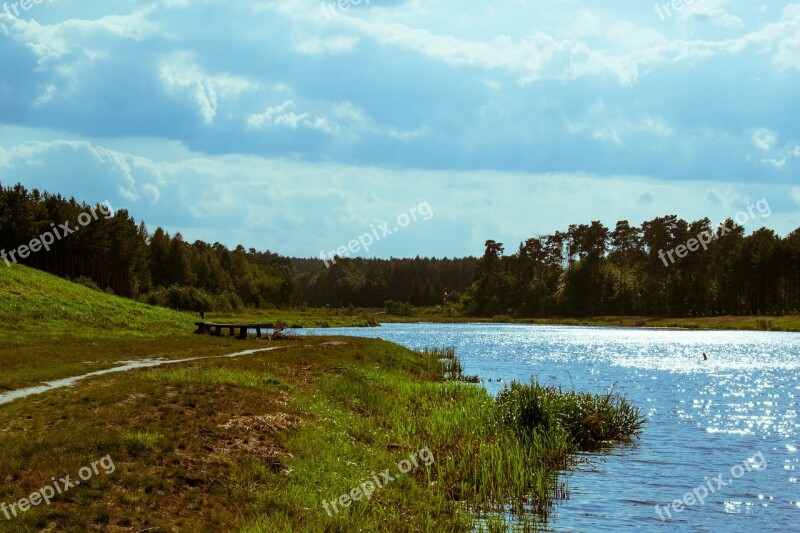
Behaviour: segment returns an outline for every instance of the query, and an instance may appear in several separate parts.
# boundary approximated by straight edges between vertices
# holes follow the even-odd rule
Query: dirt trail
[[[70,386],[83,379],[89,377],[132,370],[142,368],[147,368],[198,360],[239,357],[284,348],[280,347],[275,347],[247,350],[231,354],[216,356],[195,357],[171,360],[165,359],[146,359],[134,361],[118,361],[122,366],[87,373],[82,375],[51,381],[38,386],[15,390],[4,394],[0,394],[0,405],[22,398],[39,394],[56,389]]]

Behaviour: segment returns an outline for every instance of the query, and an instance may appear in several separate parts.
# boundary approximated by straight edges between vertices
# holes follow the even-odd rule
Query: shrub
[[[583,392],[565,392],[554,387],[544,387],[533,381],[526,386],[514,381],[498,394],[496,401],[497,416],[502,425],[512,428],[521,434],[545,431],[558,427],[566,431],[575,447],[581,450],[591,450],[599,448],[612,441],[623,441],[628,442],[639,435],[646,421],[638,409],[622,396],[610,394],[601,396]]]
[[[392,300],[387,300],[385,303],[385,308],[387,313],[390,314],[402,316],[413,316],[413,307],[411,304],[403,302],[399,302]]]
[[[88,277],[84,276],[80,276],[71,281],[84,286],[94,290],[102,292],[102,290],[96,282],[92,279]]]
[[[177,310],[197,312],[215,310],[215,301],[210,295],[199,289],[191,287],[184,287],[172,286],[168,288],[160,287],[149,293],[144,296],[144,301],[151,305],[156,305]]]

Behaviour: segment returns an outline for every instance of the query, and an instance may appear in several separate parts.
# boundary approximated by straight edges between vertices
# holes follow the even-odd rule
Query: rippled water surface
[[[379,328],[306,330],[306,334],[343,335],[383,338],[412,348],[431,346],[455,346],[468,374],[478,374],[492,394],[512,379],[527,381],[532,375],[544,383],[601,393],[612,389],[628,396],[647,416],[649,423],[637,446],[615,449],[566,474],[571,499],[558,505],[553,531],[765,531],[800,532],[800,446],[798,412],[800,392],[800,335],[793,333],[689,331],[482,324],[390,324]],[[668,504],[695,490],[709,493],[703,504],[687,499],[692,505],[658,515],[655,506]],[[710,358],[703,362],[702,352]]]

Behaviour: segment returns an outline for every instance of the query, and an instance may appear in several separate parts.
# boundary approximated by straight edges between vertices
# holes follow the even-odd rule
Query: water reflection
[[[632,448],[618,448],[565,474],[572,495],[556,509],[553,531],[617,531],[628,529],[651,531],[797,531],[800,520],[799,459],[797,451],[800,426],[797,418],[800,362],[800,334],[768,332],[725,332],[471,324],[399,324],[370,329],[328,329],[304,332],[313,334],[379,337],[413,348],[429,346],[456,346],[466,373],[482,376],[486,388],[494,394],[512,379],[525,381],[534,376],[544,383],[601,393],[612,389],[625,394],[646,413],[650,421],[639,444]],[[750,472],[710,495],[702,504],[687,506],[663,524],[654,510],[656,505],[667,505],[704,483],[705,479],[725,474],[760,451],[769,463],[767,469]]]

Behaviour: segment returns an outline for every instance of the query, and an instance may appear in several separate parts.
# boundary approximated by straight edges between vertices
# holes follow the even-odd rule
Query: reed
[[[623,396],[616,394],[597,395],[585,392],[567,391],[554,387],[544,387],[533,380],[529,385],[513,382],[497,395],[498,415],[502,424],[520,434],[557,428],[566,432],[576,450],[591,451],[618,442],[629,442],[640,436],[646,422],[639,409],[634,406]]]
[[[480,378],[474,375],[468,376],[463,374],[463,365],[460,359],[457,355],[454,347],[434,348],[427,347],[418,352],[428,357],[432,357],[438,360],[441,367],[441,376],[444,381],[455,381],[471,383],[480,383]]]

